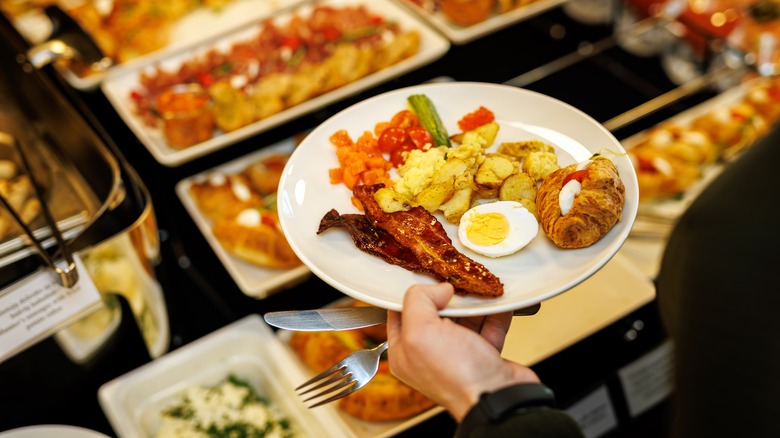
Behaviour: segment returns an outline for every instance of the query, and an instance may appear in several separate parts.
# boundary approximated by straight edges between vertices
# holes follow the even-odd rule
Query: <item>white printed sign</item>
[[[602,436],[611,431],[617,428],[618,422],[617,417],[608,393],[607,387],[603,385],[598,388],[568,408],[566,412],[577,422],[586,438],[594,438]]]
[[[631,416],[636,417],[659,403],[671,394],[673,390],[673,372],[674,365],[673,344],[671,340],[667,340],[662,344],[635,361],[618,370],[618,375],[622,384],[628,409]]]
[[[100,294],[86,271],[80,258],[74,254],[73,258],[80,278],[74,287],[68,288],[62,286],[58,283],[56,274],[50,270],[42,270],[6,288],[0,296],[0,362],[20,352],[80,318],[98,309],[103,305]]]

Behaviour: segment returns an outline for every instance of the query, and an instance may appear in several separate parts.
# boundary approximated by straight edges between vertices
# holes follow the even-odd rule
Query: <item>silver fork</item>
[[[301,396],[321,388],[323,390],[303,400],[307,402],[318,398],[330,396],[313,404],[308,408],[313,408],[336,400],[346,396],[359,389],[372,380],[378,370],[381,354],[389,348],[386,341],[373,348],[355,351],[333,366],[300,385],[296,389]]]

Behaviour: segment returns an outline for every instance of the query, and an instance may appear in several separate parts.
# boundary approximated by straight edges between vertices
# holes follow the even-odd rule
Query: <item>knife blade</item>
[[[356,329],[386,323],[387,311],[381,307],[359,307],[331,308],[269,312],[263,315],[265,321],[270,325],[287,330],[302,331],[327,331]]]
[[[263,316],[266,323],[278,328],[296,331],[325,331],[348,330],[362,328],[386,323],[387,311],[381,308],[368,306],[360,306],[358,307],[328,308],[309,310],[299,310],[268,312]],[[513,316],[531,316],[537,314],[542,304],[538,303],[531,306],[513,311]]]

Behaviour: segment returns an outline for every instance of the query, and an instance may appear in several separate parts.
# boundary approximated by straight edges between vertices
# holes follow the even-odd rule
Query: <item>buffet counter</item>
[[[102,87],[75,81],[53,63],[32,70],[22,55],[30,46],[7,19],[0,22],[3,62],[15,65],[13,77],[24,77],[23,86],[56,94],[65,104],[62,110],[78,118],[141,183],[142,193],[147,187],[155,220],[148,230],[159,239],[159,255],[147,259],[152,280],[163,292],[137,299],[123,293],[110,293],[115,312],[110,333],[87,353],[75,358],[61,337],[49,336],[0,364],[4,400],[0,432],[20,427],[45,424],[70,424],[113,436],[123,436],[106,414],[106,402],[97,394],[108,383],[162,363],[170,363],[203,343],[202,339],[234,324],[257,324],[251,319],[270,311],[323,307],[345,296],[305,269],[276,282],[272,287],[254,287],[255,277],[226,262],[182,195],[193,182],[215,168],[248,162],[245,157],[274,148],[295,145],[302,136],[349,106],[394,89],[432,82],[452,81],[509,84],[548,95],[570,104],[606,126],[621,141],[717,96],[720,90],[702,85],[632,119],[620,117],[679,88],[665,71],[660,54],[636,54],[614,43],[612,23],[567,6],[567,2],[539,2],[538,9],[498,21],[486,31],[465,34],[458,28],[425,26],[422,58],[342,93],[317,100],[303,111],[283,112],[271,122],[255,122],[190,149],[175,150],[133,118],[131,109],[116,103],[137,86],[135,74],[149,65],[129,65],[126,74],[109,75]],[[655,436],[664,423],[651,416],[669,390],[661,387],[638,409],[624,379],[633,367],[652,362],[644,369],[663,374],[668,355],[666,337],[655,308],[653,282],[671,221],[666,221],[663,231],[632,235],[601,270],[566,292],[544,301],[536,315],[514,317],[503,353],[504,357],[530,365],[556,393],[563,408],[574,409],[580,419],[590,418],[604,404],[586,405],[592,395],[609,392],[610,420],[590,430],[593,435]],[[434,435],[450,437],[456,426],[447,414],[436,409],[396,423],[364,424],[335,413],[333,436],[377,437]],[[380,2],[383,13],[406,17],[411,12],[390,2]],[[37,96],[31,106],[44,108],[46,100],[40,93],[22,92],[23,96]],[[150,342],[149,323],[161,329],[154,338],[167,345]],[[414,17],[400,20],[410,26],[422,23]],[[313,415],[329,416],[334,406]],[[283,336],[273,333],[273,344]]]

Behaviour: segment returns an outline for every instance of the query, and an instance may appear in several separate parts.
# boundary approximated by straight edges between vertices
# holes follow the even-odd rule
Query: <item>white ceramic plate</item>
[[[450,46],[447,40],[428,27],[417,17],[389,0],[375,0],[367,4],[357,0],[328,0],[321,3],[337,6],[364,4],[371,11],[398,22],[403,29],[419,31],[420,37],[420,48],[417,54],[394,65],[278,113],[228,133],[217,133],[210,139],[187,148],[177,149],[167,146],[160,129],[147,127],[134,113],[134,105],[129,96],[131,91],[139,87],[139,73],[157,64],[168,70],[173,70],[190,58],[215,47],[229,47],[234,42],[243,41],[256,35],[259,28],[254,24],[231,33],[132,69],[124,69],[121,74],[113,75],[104,81],[101,88],[119,114],[159,163],[169,166],[176,166],[299,117],[378,84],[427,64],[444,55]],[[281,20],[284,16],[276,15]]]
[[[92,430],[68,425],[34,425],[11,430],[0,433],[0,437],[5,438],[48,438],[52,437],[63,438],[108,438],[108,436]]]
[[[259,315],[251,315],[241,319],[102,385],[98,392],[99,402],[112,427],[120,438],[140,438],[153,437],[160,426],[160,412],[177,400],[177,396],[183,389],[195,385],[216,385],[232,374],[249,383],[258,393],[280,408],[305,437],[345,436],[343,425],[327,410],[308,410],[301,399],[295,395],[293,388],[304,380],[305,375],[299,372],[292,357]]]
[[[400,311],[405,290],[414,283],[434,283],[433,279],[387,263],[356,248],[347,232],[335,229],[316,236],[319,223],[324,214],[333,207],[341,213],[359,213],[350,201],[351,193],[344,185],[330,185],[327,169],[338,167],[334,146],[329,143],[329,136],[340,129],[346,129],[354,139],[363,131],[372,129],[377,122],[389,120],[397,112],[407,107],[408,95],[422,93],[428,95],[436,106],[444,124],[450,133],[457,132],[456,121],[482,105],[493,111],[501,128],[495,142],[539,139],[555,146],[560,166],[585,160],[602,149],[620,152],[624,149],[610,132],[586,114],[567,104],[542,94],[504,85],[454,82],[422,85],[388,92],[355,105],[335,115],[309,134],[294,152],[281,177],[278,200],[281,225],[293,249],[317,276],[345,294],[379,307]],[[624,242],[636,217],[638,198],[636,175],[628,157],[624,154],[612,157],[626,186],[625,205],[622,218],[604,238],[588,248],[563,250],[556,247],[540,232],[528,246],[513,255],[496,259],[479,256],[465,249],[457,240],[457,227],[440,217],[442,223],[458,249],[489,268],[505,285],[504,296],[493,299],[456,296],[442,313],[446,316],[463,316],[487,314],[517,309],[533,305],[573,287],[593,274],[611,258]]]
[[[532,17],[565,3],[568,0],[537,0],[527,5],[513,9],[503,14],[493,14],[485,20],[470,26],[459,26],[446,19],[443,14],[437,11],[431,12],[407,0],[397,0],[424,18],[434,27],[447,37],[452,43],[461,45],[492,33],[516,23]]]
[[[226,251],[211,231],[212,222],[204,216],[189,192],[193,183],[207,179],[212,172],[219,172],[225,174],[232,174],[240,171],[253,162],[269,154],[276,152],[291,153],[295,147],[295,142],[292,137],[276,144],[261,149],[255,152],[225,164],[189,177],[179,182],[175,188],[179,198],[208,242],[211,247],[241,290],[247,295],[259,299],[265,298],[271,294],[303,280],[310,275],[309,269],[304,265],[289,269],[274,269],[260,267],[243,260]]]

